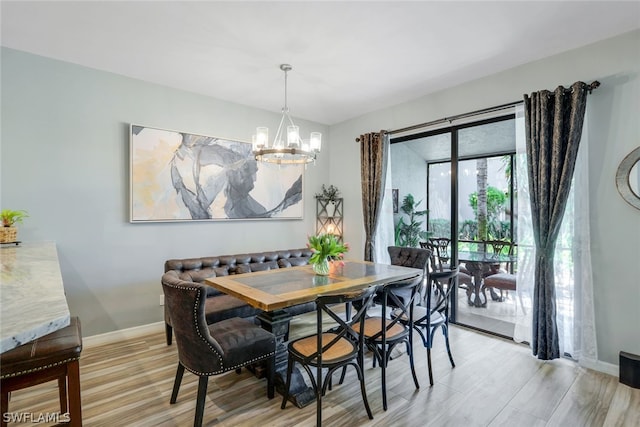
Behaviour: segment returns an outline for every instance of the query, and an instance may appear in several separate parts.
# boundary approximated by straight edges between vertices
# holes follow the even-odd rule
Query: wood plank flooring
[[[401,353],[391,361],[388,370],[388,410],[383,412],[380,385],[380,369],[372,367],[370,354],[367,358],[366,376],[367,390],[374,420],[367,419],[354,371],[349,370],[344,385],[335,385],[323,400],[323,419],[326,426],[623,426],[640,426],[640,390],[621,385],[615,377],[584,369],[566,360],[543,362],[532,357],[528,348],[511,342],[458,327],[451,326],[451,344],[456,366],[453,370],[449,363],[441,334],[437,336],[432,353],[435,385],[429,388],[426,366],[426,353],[419,340],[415,342],[416,363],[421,388],[416,390],[411,379],[407,356]],[[186,371],[176,405],[169,404],[177,360],[176,345],[166,346],[163,332],[158,332],[144,337],[84,348],[81,360],[81,374],[84,426],[191,426],[193,421],[198,378]],[[315,422],[315,404],[299,409],[290,404],[282,411],[280,396],[270,401],[266,396],[266,382],[243,370],[241,374],[231,373],[210,378],[204,418],[206,426],[313,426]],[[13,393],[9,408],[11,412],[47,413],[59,410],[55,381]],[[292,324],[292,337],[305,334],[313,328],[313,315],[298,316]],[[21,427],[47,425],[22,423]]]

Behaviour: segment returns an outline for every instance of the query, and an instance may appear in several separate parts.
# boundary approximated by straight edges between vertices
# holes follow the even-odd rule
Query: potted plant
[[[395,242],[396,246],[418,247],[420,241],[428,239],[428,232],[423,229],[422,221],[417,219],[424,216],[427,214],[427,210],[417,210],[417,206],[423,201],[415,201],[412,194],[407,194],[403,200],[403,202],[400,208],[403,213],[408,216],[408,223],[401,217],[395,227]]]
[[[327,188],[323,183],[322,187],[322,191],[320,193],[316,193],[316,198],[321,199],[327,201],[325,208],[326,208],[328,218],[329,217],[334,217],[336,208],[336,203],[339,198],[341,192],[333,185],[329,185]]]
[[[316,236],[309,236],[307,246],[314,252],[309,259],[309,263],[311,264],[313,269],[316,274],[325,276],[329,274],[329,261],[342,260],[344,255],[349,249],[349,243],[339,243],[337,237],[331,234],[321,234]]]
[[[27,211],[22,210],[18,210],[2,209],[0,212],[0,218],[2,219],[2,223],[3,227],[0,228],[0,243],[15,242],[17,237],[17,229],[14,225],[18,223],[22,223],[24,218],[28,217]]]

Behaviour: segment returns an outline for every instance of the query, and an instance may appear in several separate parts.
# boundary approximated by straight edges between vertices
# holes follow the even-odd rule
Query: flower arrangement
[[[316,236],[309,236],[307,247],[314,252],[310,257],[309,262],[312,266],[316,274],[325,275],[329,274],[329,261],[339,260],[344,265],[343,261],[344,253],[348,252],[350,248],[348,243],[343,244],[338,242],[338,238],[334,235],[330,234],[321,234]]]

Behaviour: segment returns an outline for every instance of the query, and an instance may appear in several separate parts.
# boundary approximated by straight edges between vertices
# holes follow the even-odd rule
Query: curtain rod
[[[418,124],[394,130],[384,131],[385,133],[390,135],[419,129],[447,122],[451,123],[452,121],[483,114],[503,110],[525,102],[521,100],[508,103],[496,106],[456,115],[450,117],[446,117],[428,122]],[[586,86],[590,94],[592,91],[600,86],[600,82],[599,83],[597,80]],[[360,137],[356,138],[356,142],[360,142]],[[564,90],[567,91],[571,91],[571,87]]]

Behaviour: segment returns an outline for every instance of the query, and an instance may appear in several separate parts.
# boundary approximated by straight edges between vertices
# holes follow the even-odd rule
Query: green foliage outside
[[[488,239],[493,240],[511,240],[510,233],[510,222],[506,221],[495,221],[488,224]],[[458,238],[461,240],[478,240],[478,225],[477,220],[466,220],[459,224],[459,231]],[[444,237],[449,236],[451,227],[450,220],[440,218],[438,219],[429,220],[429,230],[431,231],[431,235]]]
[[[504,210],[505,204],[507,200],[507,196],[500,190],[492,186],[487,186],[487,212],[488,232],[490,232],[491,224],[499,221],[499,216]],[[469,195],[469,203],[473,210],[477,219],[478,196],[477,192],[474,192]]]
[[[415,202],[414,198],[412,194],[407,194],[403,200],[400,209],[408,218],[406,223],[405,218],[401,217],[395,227],[395,246],[418,247],[421,240],[423,241],[427,239],[429,234],[423,227],[423,221],[418,219],[427,214],[427,210],[416,210],[422,201]]]

